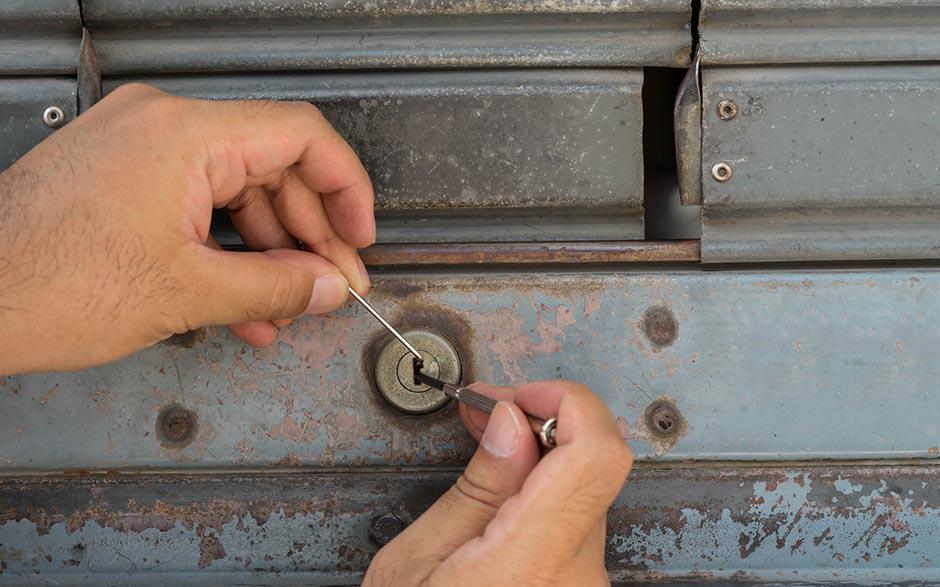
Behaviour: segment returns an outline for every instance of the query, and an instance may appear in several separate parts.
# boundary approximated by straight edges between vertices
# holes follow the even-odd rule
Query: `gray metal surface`
[[[702,174],[704,189],[702,260],[708,263],[769,261],[937,259],[940,252],[940,66],[884,66],[721,68],[704,68]],[[733,168],[733,177],[724,183],[713,180],[711,166],[724,161]],[[729,120],[720,120],[716,105],[725,98],[738,105],[738,115]]]
[[[657,271],[594,273],[518,273],[376,276],[370,298],[397,327],[434,329],[453,343],[461,358],[465,380],[515,385],[532,379],[561,377],[587,383],[607,402],[641,459],[708,459],[930,458],[940,456],[939,397],[933,392],[940,377],[940,309],[931,293],[940,288],[940,270],[923,270],[733,272]],[[473,449],[452,405],[426,416],[401,415],[381,400],[372,383],[375,356],[390,336],[360,306],[352,304],[332,316],[299,320],[271,348],[253,351],[219,328],[155,347],[111,365],[74,373],[25,375],[0,380],[0,468],[29,469],[255,466],[300,464],[325,467],[359,465],[461,465]],[[198,430],[184,448],[166,448],[155,428],[159,410],[177,402],[198,414]],[[647,428],[644,411],[661,397],[672,401],[685,422],[665,438]]]
[[[754,64],[936,61],[940,52],[940,1],[930,0],[702,0],[699,31],[703,64]]]
[[[357,152],[370,173],[376,192],[380,242],[448,242],[643,239],[642,72],[597,70],[585,71],[546,70],[537,72],[507,71],[430,73],[169,77],[143,80],[177,94],[218,99],[259,98],[306,100],[315,103]],[[107,82],[105,92],[121,83]]]
[[[55,131],[43,122],[43,113],[49,106],[57,106],[64,112],[66,121],[72,120],[76,115],[76,79],[62,78],[0,78],[0,171],[2,171],[46,137]]]
[[[13,75],[74,75],[77,68],[82,30],[80,9],[78,0],[4,0],[0,5],[0,76]]]
[[[259,471],[60,477],[0,477],[0,585],[90,584],[257,585],[357,584],[377,546],[368,539],[371,520],[388,512],[413,520],[455,480],[454,471],[410,469],[403,470]],[[608,516],[607,566],[614,582],[675,579],[753,581],[868,585],[896,581],[934,581],[939,574],[940,486],[937,466],[906,465],[744,466],[729,464],[714,468],[637,468]]]
[[[691,7],[686,0],[625,0],[613,3],[597,0],[476,1],[462,0],[307,1],[297,0],[247,3],[236,0],[85,0],[82,7],[86,25],[93,33],[105,75],[178,72],[275,71],[323,69],[584,66],[598,67],[654,65],[683,66],[689,61]]]

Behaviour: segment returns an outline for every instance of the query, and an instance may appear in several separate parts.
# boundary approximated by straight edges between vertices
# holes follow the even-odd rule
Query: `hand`
[[[631,469],[633,458],[606,406],[586,387],[569,382],[549,381],[525,385],[517,390],[474,385],[474,389],[501,400],[490,416],[461,405],[461,417],[481,446],[456,484],[413,524],[378,552],[366,574],[364,585],[370,587],[428,585],[449,587],[485,585],[489,587],[556,585],[588,586],[609,584],[604,564],[607,512]],[[539,447],[519,407],[540,418],[557,417],[556,447],[539,460]]]
[[[79,368],[114,360],[177,333],[212,324],[233,324],[232,329],[244,341],[258,346],[273,343],[278,328],[304,312],[324,313],[345,302],[347,282],[360,292],[368,290],[368,277],[355,248],[374,243],[373,195],[369,177],[352,150],[310,103],[210,102],[175,97],[138,83],[121,87],[24,156],[0,176],[0,373]],[[225,207],[249,248],[265,252],[222,252],[208,234],[212,209]]]

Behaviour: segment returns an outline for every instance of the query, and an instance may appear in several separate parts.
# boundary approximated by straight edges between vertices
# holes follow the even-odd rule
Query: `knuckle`
[[[453,487],[456,498],[474,502],[494,512],[500,508],[507,498],[499,492],[488,488],[476,476],[471,470],[467,470],[464,474],[460,476]]]
[[[152,86],[138,82],[129,82],[121,85],[109,93],[113,98],[118,99],[138,98],[144,96],[163,93]]]
[[[290,103],[293,108],[306,115],[315,118],[320,119],[324,118],[320,109],[310,102],[304,101],[294,101]]]
[[[272,318],[285,318],[300,313],[294,310],[296,295],[295,281],[292,274],[289,271],[283,270],[275,273],[272,283],[271,295],[268,303],[266,315]]]

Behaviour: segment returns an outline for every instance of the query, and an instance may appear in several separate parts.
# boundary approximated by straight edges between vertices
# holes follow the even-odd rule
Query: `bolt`
[[[390,542],[408,526],[408,522],[400,516],[391,512],[379,515],[372,519],[368,532],[369,539],[378,546],[384,546]]]
[[[157,417],[156,426],[157,435],[164,447],[171,448],[182,448],[188,445],[195,436],[198,428],[198,419],[195,412],[179,404],[171,404],[161,409]]]
[[[719,117],[723,120],[729,120],[734,118],[737,114],[738,109],[735,102],[725,99],[727,100],[721,100],[718,104],[718,111]]]
[[[647,309],[643,317],[642,324],[644,332],[650,341],[655,345],[659,347],[669,346],[675,341],[678,331],[678,324],[672,313],[667,307],[661,306],[654,306]]]
[[[714,179],[720,182],[726,182],[731,179],[733,172],[732,168],[727,162],[720,162],[713,165],[711,172]]]
[[[65,121],[65,115],[62,109],[57,106],[49,106],[43,113],[43,122],[48,126],[52,128],[59,128]]]
[[[657,400],[650,404],[647,408],[644,416],[646,427],[652,435],[661,438],[672,438],[680,432],[683,419],[681,415],[672,403],[667,400]]]

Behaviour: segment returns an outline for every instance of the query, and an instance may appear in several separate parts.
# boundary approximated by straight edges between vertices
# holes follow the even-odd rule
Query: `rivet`
[[[711,172],[714,179],[720,182],[726,182],[731,179],[733,172],[732,168],[727,162],[720,162],[713,165]]]
[[[43,113],[43,122],[48,126],[52,128],[57,128],[63,125],[65,121],[65,115],[62,109],[57,106],[50,106],[45,109]]]
[[[157,436],[164,447],[178,449],[187,446],[194,438],[198,429],[198,418],[195,412],[179,404],[174,403],[163,407],[157,416],[156,429]]]
[[[671,345],[676,339],[678,332],[678,323],[670,310],[664,306],[652,306],[646,310],[643,316],[642,323],[643,330],[649,340],[656,346],[661,347]]]
[[[384,546],[390,542],[399,534],[407,528],[408,522],[400,516],[392,512],[388,512],[375,517],[371,522],[368,531],[368,536],[371,541],[380,547]]]
[[[645,412],[644,419],[647,430],[654,436],[663,439],[668,439],[673,437],[680,433],[684,421],[680,413],[672,403],[664,399],[660,399],[655,401],[648,406]]]
[[[722,120],[729,120],[734,118],[737,114],[738,109],[736,103],[730,100],[725,99],[720,101],[717,108],[719,116]]]

